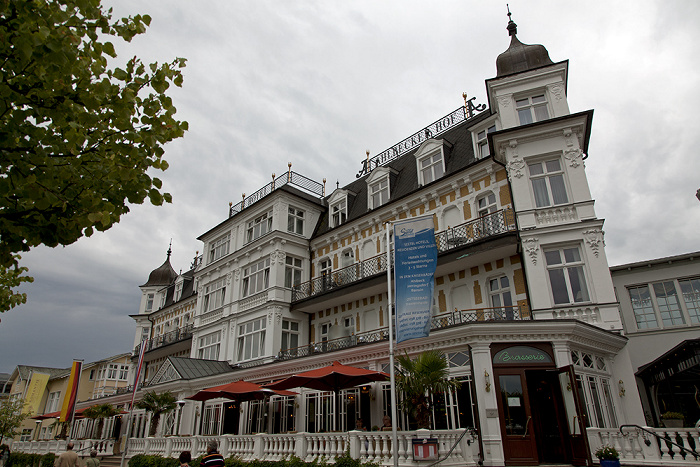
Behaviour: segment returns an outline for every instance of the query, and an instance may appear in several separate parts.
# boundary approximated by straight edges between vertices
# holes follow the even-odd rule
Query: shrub
[[[603,445],[596,450],[595,454],[598,459],[603,460],[619,460],[619,454],[617,450],[613,446],[607,445]]]

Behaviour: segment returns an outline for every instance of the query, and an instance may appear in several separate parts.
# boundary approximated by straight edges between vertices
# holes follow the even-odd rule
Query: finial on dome
[[[512,14],[509,9],[509,5],[507,3],[507,12],[508,10],[507,16],[509,17],[509,21],[507,27],[508,32],[509,30],[509,36],[515,36],[517,33],[517,24],[512,21],[511,16]]]
[[[171,245],[172,247],[172,239],[171,237],[169,247],[167,253],[167,257],[169,260],[172,252]]]

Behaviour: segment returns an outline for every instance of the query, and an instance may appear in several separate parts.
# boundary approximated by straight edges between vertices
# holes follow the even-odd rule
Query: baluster
[[[679,433],[681,437],[683,447],[689,451],[693,450],[689,442],[690,433],[687,431],[681,431]],[[695,458],[689,453],[686,454],[684,454],[684,458],[689,459]],[[697,447],[697,443],[696,446],[696,451],[698,450]]]
[[[368,444],[367,437],[368,436],[361,434],[357,437],[359,437],[360,447],[360,460],[365,460],[367,456],[367,452]]]
[[[381,456],[384,460],[389,458],[390,450],[390,445],[389,436],[384,436],[382,440],[383,442]]]
[[[391,453],[396,452],[399,457],[399,463],[407,462],[408,454],[408,450],[406,444],[408,439],[403,435],[397,435],[397,439],[398,449]]]
[[[664,439],[660,439],[659,441],[661,453],[661,459],[664,460],[671,460],[669,446],[666,441],[665,439],[668,434],[668,431],[662,430],[657,433]]]

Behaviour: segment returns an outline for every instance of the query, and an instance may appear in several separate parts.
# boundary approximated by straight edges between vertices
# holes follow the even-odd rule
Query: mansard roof
[[[478,162],[475,156],[470,128],[492,115],[489,111],[485,111],[480,114],[435,137],[436,140],[444,140],[444,150],[446,169],[443,178],[456,173]],[[415,155],[420,149],[420,145],[383,166],[393,170],[390,176],[390,200],[388,204],[393,203],[429,185],[421,186],[419,182]],[[339,228],[375,210],[368,209],[368,188],[367,179],[372,175],[370,173],[341,188],[356,194],[348,195],[347,220]],[[329,224],[330,213],[327,209],[321,217],[313,237],[325,234],[333,229]]]

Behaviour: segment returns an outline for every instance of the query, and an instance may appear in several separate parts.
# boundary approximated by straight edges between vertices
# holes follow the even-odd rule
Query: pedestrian
[[[0,446],[0,467],[3,467],[7,465],[7,463],[10,453],[9,445],[3,444],[1,445]]]
[[[66,446],[66,451],[60,454],[55,461],[54,466],[57,467],[76,467],[78,459],[78,455],[73,450],[74,444],[70,441]]]
[[[97,451],[93,449],[90,453],[90,457],[85,461],[85,467],[99,467],[100,465],[100,460],[97,456]]]
[[[214,440],[210,440],[207,445],[207,455],[203,457],[200,463],[200,467],[225,467],[224,459],[222,455],[218,453],[218,443]]]
[[[191,455],[190,451],[182,451],[180,455],[179,456],[180,467],[189,467],[189,463],[191,460]]]

